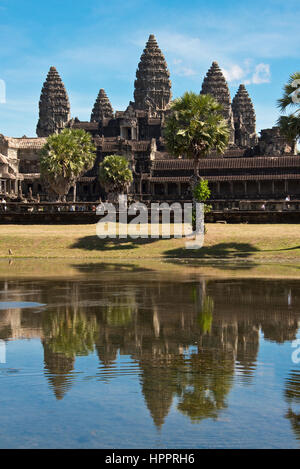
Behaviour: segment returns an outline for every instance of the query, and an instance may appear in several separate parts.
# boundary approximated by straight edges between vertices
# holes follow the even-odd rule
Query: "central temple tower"
[[[165,110],[169,105],[171,98],[171,85],[170,76],[164,56],[158,46],[155,36],[151,34],[146,44],[146,46],[141,56],[136,75],[134,95],[134,108],[140,110],[155,110],[153,111]]]

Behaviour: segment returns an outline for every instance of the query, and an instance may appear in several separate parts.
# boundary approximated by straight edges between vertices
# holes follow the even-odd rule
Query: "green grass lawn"
[[[300,225],[274,224],[259,225],[241,224],[207,224],[207,232],[203,248],[197,250],[185,249],[185,239],[118,239],[114,240],[108,239],[100,240],[96,235],[96,225],[0,225],[0,257],[4,258],[8,257],[17,258],[23,257],[38,258],[117,259],[165,259],[172,258],[213,260],[271,262],[295,262],[300,261]],[[10,249],[13,255],[8,255]]]

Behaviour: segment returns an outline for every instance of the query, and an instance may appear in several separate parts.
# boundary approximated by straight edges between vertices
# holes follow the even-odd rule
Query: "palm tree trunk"
[[[199,160],[196,156],[196,158],[194,158],[194,175],[197,177],[195,178],[199,178]]]

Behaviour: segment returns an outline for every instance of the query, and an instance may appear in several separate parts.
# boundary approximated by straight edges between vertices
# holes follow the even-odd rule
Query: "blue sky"
[[[216,0],[212,2],[191,0],[187,2],[176,0],[85,0],[49,0],[45,2],[34,0],[0,0],[0,133],[12,136],[34,136],[38,115],[38,104],[41,88],[50,66],[56,66],[66,86],[70,100],[72,117],[78,116],[82,120],[89,120],[91,110],[100,87],[105,89],[115,110],[123,110],[133,98],[133,88],[137,64],[149,34],[154,33],[165,56],[171,74],[173,97],[179,96],[186,90],[200,91],[203,78],[213,60],[217,60],[228,80],[232,98],[240,83],[245,83],[254,103],[257,116],[257,130],[273,126],[277,118],[276,99],[281,96],[282,88],[290,74],[300,69],[299,59],[300,43],[300,3],[293,0],[279,1],[271,0],[249,2]],[[6,85],[6,103],[1,102],[1,86]]]

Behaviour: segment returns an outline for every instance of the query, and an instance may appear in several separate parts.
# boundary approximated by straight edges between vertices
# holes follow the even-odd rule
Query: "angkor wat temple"
[[[166,62],[154,36],[150,35],[140,59],[134,84],[134,98],[125,111],[114,111],[105,91],[100,89],[88,122],[71,117],[70,103],[66,89],[55,67],[51,67],[42,89],[39,105],[39,118],[37,126],[37,138],[11,138],[0,135],[0,194],[13,198],[20,195],[38,197],[42,200],[47,200],[48,194],[40,179],[39,164],[39,151],[50,134],[59,132],[66,127],[87,130],[93,137],[97,150],[94,167],[77,182],[77,198],[82,201],[94,201],[105,195],[98,181],[99,162],[108,154],[121,154],[128,158],[134,174],[134,181],[130,190],[131,195],[138,200],[181,200],[190,198],[189,181],[193,171],[193,161],[183,158],[175,159],[167,151],[163,137],[164,121],[169,114],[172,95],[170,76]],[[223,106],[223,112],[231,130],[229,146],[223,156],[213,152],[200,163],[200,174],[209,181],[213,199],[282,199],[288,194],[292,197],[300,197],[300,157],[292,153],[292,148],[282,137],[277,127],[261,130],[259,138],[256,133],[256,119],[254,107],[245,86],[241,83],[232,101],[226,80],[217,62],[213,62],[204,79],[200,93],[213,95]]]

